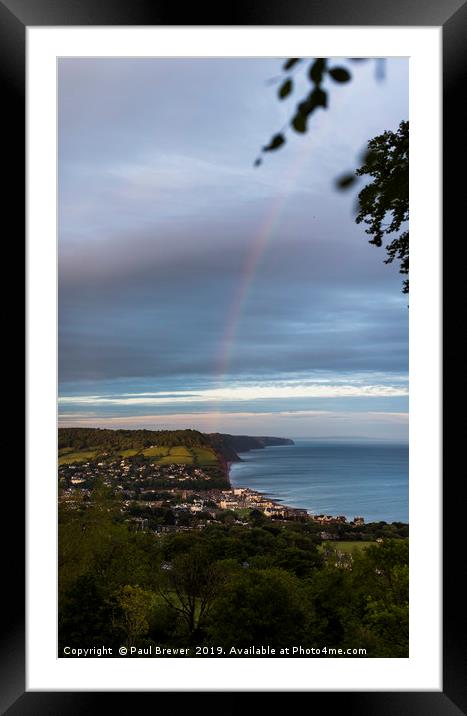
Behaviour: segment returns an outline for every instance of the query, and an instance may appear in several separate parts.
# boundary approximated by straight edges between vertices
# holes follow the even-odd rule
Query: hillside
[[[251,450],[263,449],[269,446],[292,445],[295,443],[291,439],[265,436],[248,436],[244,435],[240,436],[227,434],[216,433],[208,435],[212,444],[218,452],[224,456],[227,461],[231,462],[242,461],[237,453],[247,452]]]
[[[139,430],[116,430],[97,428],[58,428],[58,444],[59,450],[65,448],[72,448],[76,450],[99,447],[103,450],[114,451],[133,449],[141,450],[156,445],[170,447],[182,445],[189,447],[212,447],[208,436],[198,431],[189,429],[172,431],[166,430],[155,431],[143,429]]]
[[[63,428],[58,431],[58,453],[59,477],[62,485],[69,487],[75,484],[84,485],[86,489],[92,489],[96,480],[102,478],[105,484],[117,486],[121,493],[134,500],[141,491],[147,501],[166,488],[186,488],[202,490],[217,489],[227,489],[229,485],[227,460],[214,448],[209,437],[195,430],[156,431],[146,430],[112,430],[93,428]]]
[[[216,455],[220,463],[240,461],[239,453],[275,445],[293,445],[292,439],[263,436],[239,436],[219,433],[207,434],[191,429],[181,430],[116,430],[96,428],[58,428],[58,445],[61,464],[96,458],[106,453],[126,457],[141,456],[155,458],[160,463],[197,464],[216,463]]]

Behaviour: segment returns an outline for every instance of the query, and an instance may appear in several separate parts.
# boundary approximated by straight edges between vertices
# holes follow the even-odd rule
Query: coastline
[[[227,478],[232,499],[242,495],[243,490],[247,495],[254,496],[255,500],[268,506],[267,510],[261,510],[269,516],[280,516],[280,512],[286,512],[290,517],[294,516],[322,524],[337,524],[358,525],[384,523],[409,525],[408,519],[403,515],[394,514],[390,517],[384,514],[371,516],[365,513],[363,503],[359,511],[359,500],[355,500],[354,509],[347,504],[340,512],[334,511],[332,515],[324,508],[320,512],[310,509],[310,504],[306,505],[306,500],[302,500],[302,507],[296,507],[291,498],[294,496],[285,494],[279,498],[264,489],[253,476],[252,482],[255,487],[250,487],[248,476],[232,481],[232,467],[238,460],[226,462],[228,473]],[[240,462],[249,462],[241,459],[241,453],[239,453]],[[252,478],[251,472],[247,469],[247,475]],[[340,506],[335,499],[338,511]],[[275,485],[267,485],[273,489]]]
[[[250,488],[247,485],[243,486],[234,487],[232,484],[230,474],[231,476],[231,467],[236,464],[238,464],[238,461],[226,461],[226,475],[229,485],[229,489],[232,491],[236,489],[247,488],[259,495],[261,495],[264,499],[269,501],[273,503],[279,507],[286,507],[292,509],[299,509],[301,508],[296,508],[290,505],[286,505],[281,499],[275,499],[265,493],[265,492]],[[311,513],[307,510],[308,514]],[[242,460],[239,461],[242,462]]]
[[[246,497],[251,509],[258,509],[268,516],[274,516],[278,517],[282,516],[287,519],[297,519],[322,524],[340,524],[344,523],[358,525],[364,524],[364,517],[356,517],[352,522],[348,522],[347,518],[342,515],[316,515],[311,513],[308,509],[295,507],[287,504],[280,500],[272,498],[263,492],[246,486],[233,486],[230,477],[231,466],[236,463],[232,461],[226,461],[228,483],[229,483],[229,492],[235,496]]]

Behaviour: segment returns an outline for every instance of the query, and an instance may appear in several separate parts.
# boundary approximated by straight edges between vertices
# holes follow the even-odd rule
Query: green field
[[[147,448],[141,452],[145,457],[162,457],[167,455],[170,449],[165,446],[154,446],[156,447]]]
[[[140,450],[134,449],[127,449],[119,452],[119,456],[124,458],[127,457],[131,457],[135,455],[140,452]]]
[[[177,464],[182,465],[182,464],[189,465],[193,464],[194,460],[193,454],[190,449],[184,446],[175,446],[171,448],[167,448],[168,451],[166,455],[159,460],[160,464],[163,465]]]
[[[188,465],[209,466],[218,464],[218,460],[214,451],[209,448],[201,447],[188,447],[181,445],[172,447],[161,445],[144,449],[132,448],[120,450],[115,454],[121,458],[132,457],[138,455],[153,459],[155,463],[162,465],[178,464],[179,465]],[[59,464],[61,465],[87,461],[95,458],[102,449],[97,447],[84,450],[75,450],[69,447],[64,447],[59,450]]]
[[[204,465],[214,465],[218,463],[217,457],[213,451],[208,448],[193,447],[192,451],[196,460],[196,463],[201,466]]]
[[[193,455],[191,449],[184,446],[175,446],[170,449],[170,455],[191,460],[193,459]]]
[[[96,457],[98,449],[90,451],[66,452],[61,451],[62,453],[59,457],[59,465],[70,464],[81,462],[85,462]]]
[[[372,544],[377,544],[373,541],[326,541],[321,544],[320,549],[324,551],[325,549],[329,549],[342,552],[347,553],[355,554],[365,549]]]
[[[181,445],[172,447],[166,446],[159,446],[148,448],[142,451],[142,454],[146,457],[156,458],[154,461],[162,465],[175,464],[192,464],[194,460],[193,454],[191,449]]]

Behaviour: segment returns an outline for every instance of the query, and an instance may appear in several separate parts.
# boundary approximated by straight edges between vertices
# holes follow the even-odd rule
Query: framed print
[[[1,3],[3,71],[11,99],[11,147],[23,146],[23,111],[26,103],[27,428],[26,513],[26,613],[16,595],[4,640],[3,707],[8,713],[80,712],[105,692],[123,700],[148,692],[235,692],[310,692],[362,713],[459,713],[464,709],[462,631],[456,617],[461,609],[450,558],[460,538],[452,512],[459,490],[441,479],[441,130],[444,134],[443,234],[459,210],[459,187],[446,169],[462,127],[458,104],[466,5],[377,7],[327,5],[317,10],[242,8],[209,19],[202,9],[178,19],[167,6],[63,3],[58,7],[11,0]],[[17,185],[11,199],[19,213],[25,208]],[[408,290],[408,230],[410,191],[410,301]],[[15,586],[21,585],[21,570],[11,572]]]

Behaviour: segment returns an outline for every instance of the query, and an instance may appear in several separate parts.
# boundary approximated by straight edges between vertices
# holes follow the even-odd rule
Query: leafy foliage
[[[189,429],[183,430],[116,430],[97,428],[59,428],[58,433],[58,444],[59,450],[70,447],[76,450],[81,450],[90,446],[97,446],[102,450],[107,449],[113,451],[138,448],[146,448],[156,444],[172,447],[183,445],[191,447],[210,447],[210,441],[208,436],[198,431]]]
[[[253,643],[286,646],[295,642],[306,647],[321,644],[338,647],[365,646],[368,657],[399,657],[408,655],[408,543],[406,539],[386,539],[354,554],[352,568],[348,569],[324,559],[318,549],[320,538],[311,525],[296,523],[283,527],[266,522],[260,526],[220,525],[159,536],[149,533],[131,531],[120,518],[120,503],[100,484],[92,493],[87,506],[77,504],[73,510],[59,510],[59,645],[75,647],[102,645],[118,647],[121,643],[139,647],[154,643],[167,646],[206,645],[249,646]],[[397,524],[393,531],[382,522],[381,532],[397,535]]]
[[[283,145],[285,142],[284,136],[281,134],[277,134],[272,137],[272,138],[269,144],[264,146],[263,149],[264,152],[269,151],[275,150],[276,149]]]
[[[311,58],[306,75],[312,86],[311,90],[298,102],[294,113],[288,124],[298,133],[303,135],[308,129],[308,122],[312,114],[319,108],[327,109],[329,100],[329,89],[323,89],[323,85],[328,78],[337,83],[345,83],[350,81],[352,76],[350,71],[346,68],[341,66],[330,66],[329,58]],[[277,92],[279,100],[284,100],[293,94],[295,85],[292,74],[304,63],[304,58],[290,58],[283,65],[282,69],[286,77],[280,76],[276,79],[281,82]],[[273,136],[269,143],[262,147],[262,153],[276,150],[285,144],[284,130]],[[254,166],[259,166],[262,162],[261,155],[254,161]]]
[[[365,231],[373,237],[368,243],[382,247],[384,235],[388,235],[390,239],[386,246],[386,264],[391,263],[395,260],[399,261],[401,274],[409,275],[409,231],[402,228],[409,218],[409,205],[408,186],[409,146],[408,121],[403,121],[396,132],[388,131],[370,140],[361,165],[356,171],[346,173],[336,179],[336,187],[343,191],[355,185],[358,177],[368,176],[372,179],[358,195],[359,209],[356,219],[357,223],[365,223],[368,227]],[[298,103],[289,123],[295,132],[303,135],[308,131],[310,118],[318,108],[324,109],[328,108],[330,90],[324,86],[328,78],[339,85],[351,82],[352,75],[349,69],[343,66],[330,66],[330,58],[311,58],[306,76],[313,88]],[[279,99],[284,100],[292,94],[295,86],[292,76],[305,58],[290,58],[283,65],[282,69],[286,76],[278,78],[281,82],[278,92]],[[274,135],[269,143],[262,148],[263,153],[277,150],[286,143],[285,129]],[[379,79],[384,75],[380,60],[376,60],[376,75]],[[402,293],[409,293],[409,283],[407,278],[403,283]],[[261,154],[254,162],[255,167],[262,165]],[[366,58],[349,58],[353,62],[364,62]]]
[[[282,99],[286,98],[291,92],[293,88],[293,83],[292,79],[288,78],[280,87],[278,93],[279,98]]]
[[[149,626],[148,618],[154,598],[153,594],[149,591],[145,590],[138,586],[125,585],[118,590],[116,594],[116,600],[119,610],[118,616],[115,620],[116,626],[121,628],[125,641],[125,645],[129,648],[137,645],[138,641],[142,637],[148,632]]]
[[[368,150],[363,165],[355,171],[357,176],[368,176],[372,179],[358,194],[359,211],[355,222],[367,224],[366,233],[372,235],[371,244],[381,247],[385,236],[393,237],[386,246],[387,257],[384,263],[392,263],[396,258],[400,263],[400,274],[407,275],[409,271],[409,231],[403,227],[409,219],[409,122],[403,121],[396,132],[387,131],[368,142]],[[406,279],[403,284],[403,292],[408,293],[409,283]]]
[[[309,614],[306,603],[303,598],[301,584],[295,576],[284,570],[271,568],[256,570],[244,570],[233,577],[219,597],[211,614],[208,627],[208,637],[214,643],[220,644],[227,649],[232,646],[243,647],[266,644],[276,647],[287,646],[293,643],[300,643],[306,628]]]
[[[329,73],[333,80],[339,83],[343,83],[348,82],[351,78],[351,76],[347,69],[340,67],[330,68]]]
[[[284,63],[283,68],[284,70],[288,70],[292,68],[293,66],[299,62],[300,62],[300,58],[290,58]]]
[[[171,564],[171,568],[167,573],[167,578],[159,593],[171,608],[179,613],[184,621],[190,637],[195,636],[201,629],[212,605],[221,588],[226,576],[220,563],[210,560],[207,552],[200,545],[196,545],[186,553],[177,556]]]

